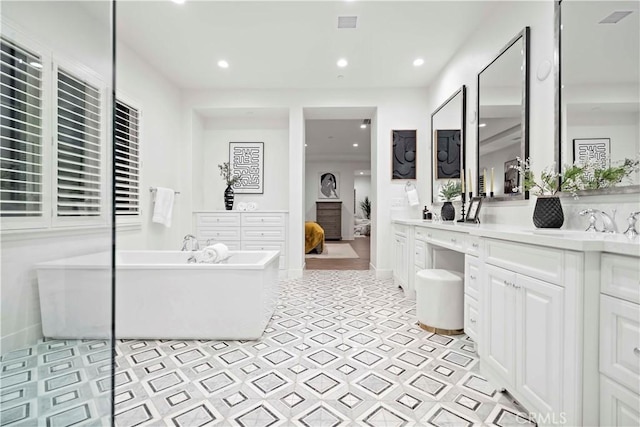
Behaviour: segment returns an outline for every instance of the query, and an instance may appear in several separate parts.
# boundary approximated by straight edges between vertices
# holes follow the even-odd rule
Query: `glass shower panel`
[[[0,374],[0,426],[111,425],[113,418],[114,355],[112,293],[113,275],[112,260],[113,234],[111,181],[112,123],[111,89],[113,77],[112,32],[112,1],[9,1],[0,2]]]

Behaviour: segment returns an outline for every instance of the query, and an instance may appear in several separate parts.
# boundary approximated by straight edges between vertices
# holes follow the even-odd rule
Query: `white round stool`
[[[464,326],[464,297],[463,274],[458,272],[439,269],[425,269],[416,273],[416,299],[417,315],[420,327],[430,332],[448,335],[462,334]]]

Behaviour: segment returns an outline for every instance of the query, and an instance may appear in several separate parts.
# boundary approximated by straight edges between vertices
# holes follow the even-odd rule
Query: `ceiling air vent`
[[[341,29],[352,29],[356,28],[357,20],[357,16],[339,16],[338,19],[338,28]]]
[[[605,18],[598,23],[603,24],[616,24],[624,18],[632,13],[632,11],[615,11]]]

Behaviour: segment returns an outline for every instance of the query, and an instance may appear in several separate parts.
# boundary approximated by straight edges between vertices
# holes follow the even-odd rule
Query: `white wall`
[[[174,86],[155,69],[142,60],[140,55],[121,43],[117,45],[116,92],[133,101],[140,109],[140,148],[141,172],[140,181],[141,203],[141,220],[140,227],[134,230],[119,230],[116,241],[118,250],[137,249],[179,249],[183,236],[191,231],[182,227],[185,216],[190,216],[190,212],[185,211],[189,194],[183,193],[185,186],[182,181],[184,171],[181,170],[179,160],[185,147],[191,144],[186,144],[181,132],[182,118],[180,91]],[[153,211],[153,194],[149,191],[150,187],[166,187],[182,192],[175,198],[172,224],[170,228],[151,222]]]
[[[289,168],[289,136],[288,121],[244,119],[240,120],[208,119],[205,123],[202,147],[202,155],[194,158],[194,165],[198,165],[202,172],[200,178],[194,178],[194,195],[201,194],[202,204],[198,205],[194,202],[194,210],[225,210],[223,196],[226,185],[219,172],[218,165],[229,161],[229,142],[264,142],[264,173],[263,194],[235,194],[234,209],[236,209],[239,202],[257,202],[259,210],[288,210],[288,192]]]
[[[361,175],[363,176],[356,175],[354,179],[354,185],[356,197],[356,216],[361,217],[365,217],[360,207],[360,202],[364,200],[366,196],[371,200],[371,177],[368,175]]]
[[[371,263],[381,276],[390,275],[391,267],[391,204],[394,199],[404,200],[404,181],[391,181],[391,130],[396,129],[417,129],[418,145],[418,181],[428,181],[430,175],[429,160],[429,132],[427,98],[425,89],[405,89],[353,90],[185,90],[183,94],[185,141],[192,139],[191,117],[194,112],[210,108],[285,108],[289,110],[289,223],[290,273],[301,272],[304,260],[302,247],[304,241],[303,226],[306,209],[305,202],[304,107],[358,107],[377,108],[377,115],[372,120],[372,162],[370,166],[372,173],[372,189],[377,200],[372,200],[373,208],[372,219],[373,223]],[[193,159],[185,157],[182,167],[187,174]],[[421,200],[425,200],[429,189],[420,185]],[[408,214],[420,215],[421,207],[409,209]]]
[[[0,314],[0,355],[33,344],[42,337],[40,307],[35,267],[37,263],[94,252],[109,251],[111,246],[111,230],[106,222],[101,226],[79,231],[68,230],[48,231],[25,231],[14,233],[3,232],[0,238]],[[58,56],[89,68],[100,76],[106,85],[111,82],[111,32],[86,15],[76,2],[24,2],[2,1],[2,19],[7,20],[14,29]],[[111,286],[110,282],[93,284],[100,286]],[[105,2],[104,13],[109,13],[109,7]]]
[[[354,187],[355,178],[354,171],[369,168],[371,163],[356,162],[322,161],[307,161],[305,166],[305,220],[312,221],[316,221],[316,201],[318,201],[318,186],[319,174],[322,172],[333,172],[339,174],[339,182],[338,190],[342,208],[341,217],[342,221],[341,234],[343,240],[354,240]]]
[[[476,108],[477,96],[477,73],[487,65],[507,42],[526,26],[530,26],[530,155],[534,168],[546,166],[554,161],[553,147],[554,143],[554,88],[553,73],[544,81],[538,81],[535,76],[538,65],[545,60],[553,61],[554,44],[553,40],[554,18],[554,3],[541,2],[504,2],[496,7],[496,13],[489,15],[444,68],[429,88],[429,107],[431,112],[463,84],[467,86],[466,149],[466,165],[476,165],[477,157],[477,141],[476,122],[472,122]],[[527,201],[517,201],[498,204],[483,203],[481,217],[482,223],[512,223],[520,225],[530,225],[535,199]],[[474,190],[477,190],[477,182],[474,182]]]

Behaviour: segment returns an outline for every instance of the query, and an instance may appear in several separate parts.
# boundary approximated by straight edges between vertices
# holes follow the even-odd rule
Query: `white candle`
[[[487,191],[487,171],[485,167],[483,174],[483,191],[486,195]]]
[[[473,177],[472,170],[470,167],[469,172],[469,189],[468,189],[470,194],[474,193],[473,192]]]
[[[492,166],[491,171],[491,175],[490,188],[490,192],[493,193],[494,191],[494,169]]]

